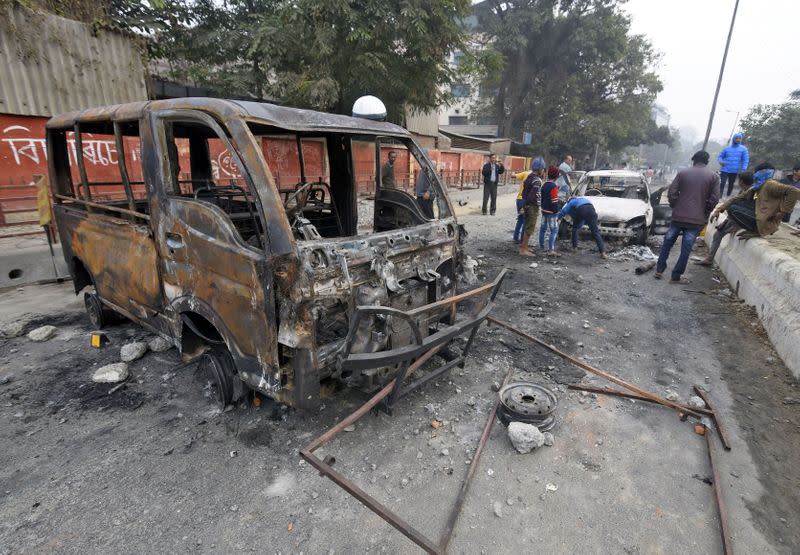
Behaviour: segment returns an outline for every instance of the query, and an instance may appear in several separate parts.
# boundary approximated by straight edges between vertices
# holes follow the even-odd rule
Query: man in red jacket
[[[690,282],[681,276],[685,271],[690,254],[697,236],[719,200],[719,176],[708,169],[709,153],[701,150],[695,153],[692,158],[693,166],[678,173],[669,188],[668,195],[669,204],[672,208],[672,220],[664,239],[656,267],[655,278],[660,280],[665,270],[670,251],[677,239],[678,235],[683,234],[680,255],[672,272],[670,283],[681,284]]]

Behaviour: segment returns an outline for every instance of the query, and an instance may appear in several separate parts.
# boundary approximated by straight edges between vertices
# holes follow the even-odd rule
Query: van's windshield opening
[[[410,139],[327,133],[289,133],[283,130],[251,123],[250,128],[262,145],[262,151],[282,201],[296,240],[357,236],[414,226],[449,215],[449,208],[433,166],[427,161],[419,162],[418,157],[423,155]]]

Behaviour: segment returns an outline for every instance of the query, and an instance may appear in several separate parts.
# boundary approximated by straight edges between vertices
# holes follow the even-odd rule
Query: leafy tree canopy
[[[602,149],[618,151],[627,145],[649,142],[668,142],[668,129],[658,130],[650,121],[650,108],[662,85],[653,68],[659,58],[650,44],[642,35],[630,35],[630,19],[621,9],[619,0],[523,0],[511,3],[500,0],[490,0],[479,14],[480,27],[489,37],[486,48],[494,51],[501,60],[499,67],[487,66],[482,86],[495,88],[498,92],[477,109],[477,113],[494,113],[499,124],[499,134],[518,138],[524,130],[533,131],[535,145],[546,152],[557,154],[568,152],[589,155],[598,143]]]
[[[426,0],[294,0],[290,1],[258,0],[157,0],[111,0],[110,16],[115,21],[150,36],[153,59],[168,67],[168,76],[202,85],[230,95],[247,95],[257,98],[271,98],[293,105],[349,114],[354,99],[364,94],[374,94],[385,102],[393,119],[397,120],[405,105],[419,110],[432,109],[448,99],[447,87],[455,76],[447,61],[449,52],[462,47],[465,36],[458,22],[471,11],[469,0],[444,0],[433,2]]]
[[[795,91],[785,103],[769,105],[755,105],[742,120],[740,125],[745,138],[745,142],[750,150],[750,157],[753,166],[764,161],[771,161],[779,168],[791,168],[800,157],[800,135],[798,131],[800,127],[800,91]]]

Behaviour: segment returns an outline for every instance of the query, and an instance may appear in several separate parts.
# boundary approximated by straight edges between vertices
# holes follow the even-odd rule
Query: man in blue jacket
[[[723,149],[718,156],[718,162],[720,165],[720,197],[725,196],[725,184],[728,183],[727,196],[730,196],[739,173],[746,171],[749,163],[749,150],[742,144],[742,133],[737,133],[732,136],[731,145]]]
[[[572,243],[573,249],[577,249],[577,244],[578,232],[585,222],[587,224],[596,242],[599,253],[602,258],[607,258],[605,251],[604,244],[599,230],[597,213],[590,200],[586,197],[578,196],[570,199],[557,215],[559,220],[568,215],[572,218]]]

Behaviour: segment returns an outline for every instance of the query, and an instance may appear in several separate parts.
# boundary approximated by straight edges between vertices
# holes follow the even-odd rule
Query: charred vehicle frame
[[[307,408],[318,404],[325,380],[338,380],[370,392],[379,389],[405,370],[413,359],[438,346],[446,369],[464,361],[471,340],[458,356],[448,346],[457,335],[474,333],[488,312],[477,308],[465,316],[457,310],[456,284],[463,265],[464,229],[457,223],[452,206],[432,164],[406,130],[393,124],[251,102],[188,98],[103,107],[53,117],[47,124],[48,161],[56,221],[77,294],[83,291],[90,318],[100,328],[114,311],[173,341],[186,361],[200,360],[217,384],[220,402],[227,404],[252,389],[290,405]],[[388,144],[409,151],[435,190],[436,217],[428,219],[411,194],[381,185],[381,147]],[[374,149],[375,199],[372,233],[358,235],[357,192],[353,155],[355,143]],[[300,175],[289,187],[280,188],[262,146],[269,137],[295,145]],[[97,135],[108,135],[115,146],[119,180],[95,179],[83,160]],[[502,280],[501,276],[493,283],[465,295],[464,300],[485,308]],[[323,169],[310,176],[304,154],[312,142],[322,151]]]

